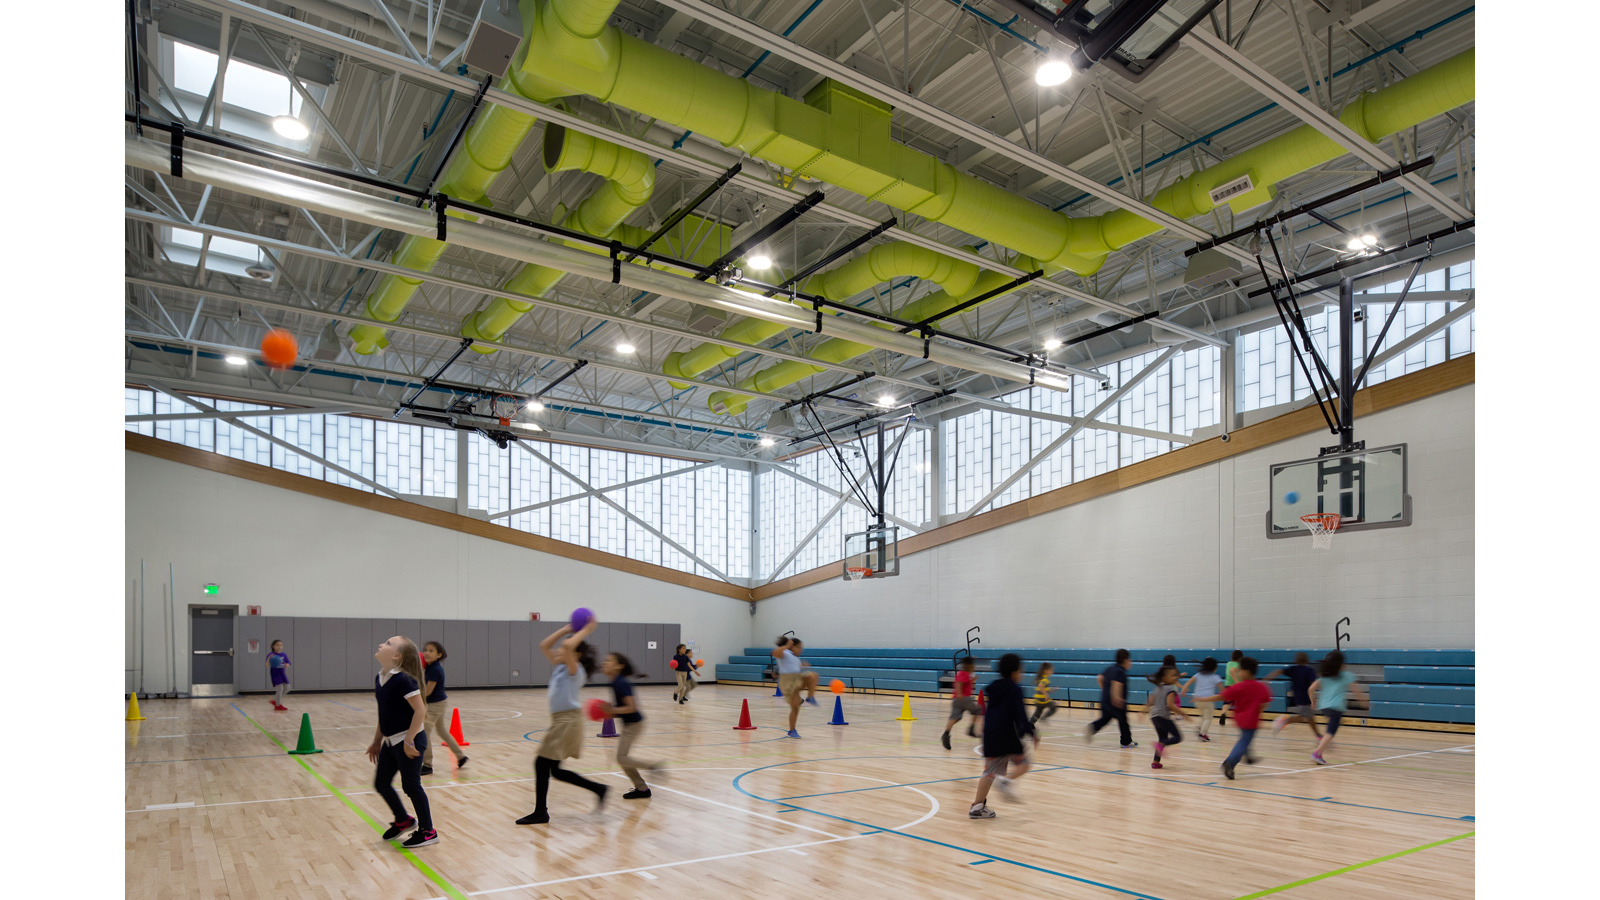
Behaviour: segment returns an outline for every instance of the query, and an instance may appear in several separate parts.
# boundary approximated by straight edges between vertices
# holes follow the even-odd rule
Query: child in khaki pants
[[[425,665],[422,689],[426,705],[425,731],[435,739],[429,742],[423,756],[422,775],[431,775],[434,743],[442,742],[449,746],[457,760],[457,768],[464,766],[468,759],[463,749],[448,731],[450,705],[446,703],[445,678],[441,663],[448,656],[442,645],[434,641],[429,641],[425,645],[422,655]]]
[[[674,700],[680,704],[687,703],[688,695],[696,688],[696,683],[691,676],[691,672],[698,675],[698,670],[694,665],[693,661],[687,654],[687,645],[679,644],[675,649],[673,660],[676,664],[674,668],[678,685],[678,690],[674,695]]]

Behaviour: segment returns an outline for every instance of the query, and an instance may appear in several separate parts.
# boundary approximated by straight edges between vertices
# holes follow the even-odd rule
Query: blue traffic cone
[[[780,698],[783,696],[780,688],[775,682],[775,691],[772,696],[775,698]]]
[[[836,695],[832,720],[827,724],[832,725],[848,725],[849,723],[844,721],[842,707],[842,697]]]
[[[615,738],[619,736],[616,730],[613,718],[609,717],[604,719],[602,731],[596,736],[602,738]]]

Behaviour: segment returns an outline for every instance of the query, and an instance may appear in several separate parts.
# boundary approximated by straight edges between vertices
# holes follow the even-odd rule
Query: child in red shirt
[[[1254,764],[1256,759],[1248,754],[1249,747],[1259,726],[1261,712],[1272,699],[1271,691],[1261,682],[1255,679],[1258,663],[1254,658],[1246,656],[1239,660],[1236,671],[1238,681],[1233,685],[1225,688],[1219,695],[1195,699],[1214,701],[1219,699],[1232,706],[1240,735],[1234,747],[1222,765],[1222,770],[1227,779],[1234,780],[1236,766],[1242,760],[1248,764]]]
[[[954,685],[950,716],[941,738],[944,749],[951,749],[950,734],[953,727],[969,712],[973,715],[974,724],[978,721],[980,714],[979,708],[973,696],[975,681],[974,677],[975,661],[971,656],[962,658],[954,677]],[[978,737],[970,724],[967,732],[970,737]]]

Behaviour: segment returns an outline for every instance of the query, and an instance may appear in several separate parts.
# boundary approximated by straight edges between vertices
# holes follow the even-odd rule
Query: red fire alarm
[[[539,621],[541,617],[541,614],[537,612],[531,612],[529,615],[531,621]]]
[[[247,606],[247,615],[252,616],[260,616],[261,614],[262,607],[258,605]]]

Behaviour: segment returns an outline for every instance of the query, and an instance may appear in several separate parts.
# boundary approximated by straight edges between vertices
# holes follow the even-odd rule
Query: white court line
[[[1359,760],[1346,763],[1317,766],[1280,773],[1268,773],[1247,775],[1243,777],[1272,777],[1282,774],[1294,774],[1304,772],[1334,769],[1384,761],[1437,753],[1458,751],[1474,745],[1463,745],[1463,747],[1421,751],[1367,760]]]
[[[598,873],[472,892],[468,896],[481,896],[625,874],[641,873],[699,863],[750,856],[786,850],[797,852],[802,848],[858,839],[892,831],[904,831],[917,826],[938,814],[940,806],[936,798],[915,787],[898,785],[891,781],[863,776],[832,772],[809,772],[805,773],[859,778],[905,788],[921,795],[930,802],[930,810],[921,817],[903,825],[866,834],[857,834],[834,837],[824,840],[738,852]],[[700,767],[699,770],[737,770],[742,767]],[[730,806],[729,808],[752,815],[761,815]],[[792,827],[805,827],[781,820],[776,820]],[[448,900],[439,896],[430,900]]]
[[[660,790],[676,794],[706,803],[732,810],[754,817],[780,823],[786,826],[824,835],[830,837],[840,836],[825,830],[798,824],[793,822],[707,798],[694,794],[658,785],[651,785],[652,790]],[[622,776],[622,772],[608,772],[599,774]]]
[[[636,874],[649,880],[657,880],[657,876],[647,871],[641,871]]]
[[[796,849],[790,848],[789,852],[793,853],[797,855],[805,856],[809,856],[810,854],[800,850]]]
[[[259,800],[239,801],[199,804],[192,802],[169,804],[150,805],[142,809],[135,809],[125,810],[125,813],[137,813],[184,808],[202,808],[275,802],[281,802],[311,799],[329,799],[335,796],[331,794],[311,795],[301,797],[273,798]]]

